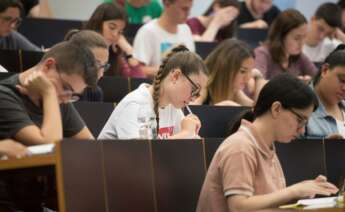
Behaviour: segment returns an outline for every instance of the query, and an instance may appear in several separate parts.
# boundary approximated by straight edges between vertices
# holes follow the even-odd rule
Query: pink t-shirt
[[[198,204],[197,212],[228,212],[227,197],[234,195],[241,195],[248,196],[268,194],[282,189],[286,187],[284,174],[274,148],[269,147],[255,129],[252,123],[243,120],[239,130],[224,141],[218,149],[213,158],[203,185]]]

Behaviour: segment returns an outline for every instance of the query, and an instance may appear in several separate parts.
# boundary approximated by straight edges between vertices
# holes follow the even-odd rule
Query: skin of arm
[[[30,76],[25,79],[23,85],[17,87],[21,93],[26,94],[30,89],[30,91],[38,94],[42,99],[43,115],[43,120],[41,128],[40,128],[35,125],[30,125],[23,128],[16,133],[15,139],[26,144],[31,145],[49,143],[58,141],[62,139],[62,122],[60,110],[59,103],[56,91],[54,85],[40,72],[33,72]]]

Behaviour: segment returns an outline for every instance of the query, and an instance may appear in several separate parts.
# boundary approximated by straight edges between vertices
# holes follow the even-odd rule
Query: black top
[[[241,25],[245,23],[252,22],[256,20],[252,15],[247,7],[246,3],[245,2],[241,2],[240,7],[240,13],[237,19],[238,26],[239,25]],[[280,11],[275,5],[271,5],[273,6],[264,14],[263,19],[268,25],[271,25],[275,18],[279,15]]]
[[[19,74],[14,75],[1,81],[0,82],[0,139],[10,138],[14,138],[18,131],[27,126],[31,125],[35,125],[41,127],[43,120],[43,111],[42,107],[36,106],[27,96],[23,95],[18,91],[16,87],[19,83]],[[65,104],[60,104],[60,109],[62,118],[63,126],[63,137],[70,137],[75,135],[83,129],[85,125],[79,114],[71,103]]]

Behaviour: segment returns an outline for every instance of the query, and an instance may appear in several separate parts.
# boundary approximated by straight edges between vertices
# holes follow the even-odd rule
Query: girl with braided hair
[[[185,46],[178,46],[172,50],[162,62],[154,79],[153,85],[145,84],[141,84],[139,88],[130,93],[119,103],[115,109],[97,139],[113,139],[117,138],[122,139],[139,138],[139,131],[140,125],[138,117],[142,111],[147,111],[145,115],[147,119],[154,117],[155,120],[154,127],[158,133],[158,138],[191,138],[196,137],[201,125],[199,119],[194,115],[190,114],[185,117],[180,109],[199,96],[200,88],[206,86],[207,80],[207,69],[202,60],[199,56],[191,52]]]

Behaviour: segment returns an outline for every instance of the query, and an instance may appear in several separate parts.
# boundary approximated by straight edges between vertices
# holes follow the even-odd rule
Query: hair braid
[[[157,127],[156,128],[157,136],[159,132],[159,105],[160,87],[161,83],[167,74],[165,68],[169,60],[175,53],[183,51],[190,51],[184,46],[180,45],[170,50],[172,51],[168,54],[167,55],[160,66],[158,71],[154,78],[153,85],[153,95],[154,107],[154,111],[156,118]]]

